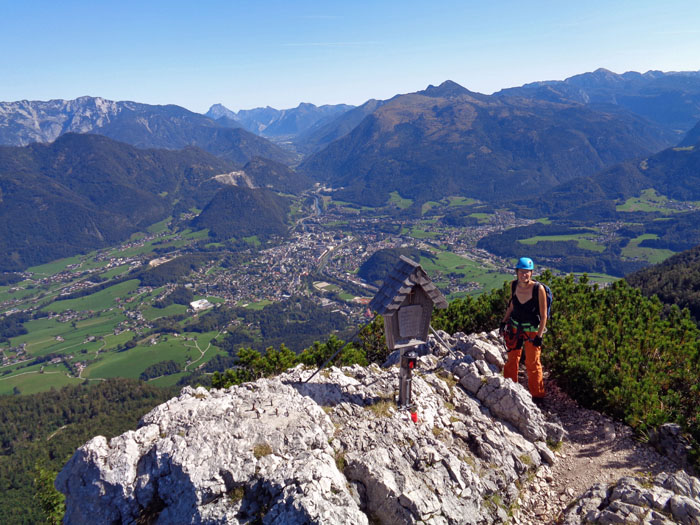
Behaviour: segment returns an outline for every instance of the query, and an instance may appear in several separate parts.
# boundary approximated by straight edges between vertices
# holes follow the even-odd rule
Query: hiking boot
[[[545,398],[543,397],[533,397],[532,400],[538,407],[542,408],[544,404]]]

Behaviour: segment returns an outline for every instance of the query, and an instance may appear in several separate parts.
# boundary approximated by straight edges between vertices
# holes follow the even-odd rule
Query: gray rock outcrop
[[[700,525],[700,480],[680,471],[674,474],[663,473],[650,480],[627,477],[622,478],[612,486],[595,485],[565,511],[562,525],[577,525],[585,523],[608,524],[623,524],[628,523],[658,525]]]
[[[509,522],[519,502],[520,486],[542,466],[554,464],[555,455],[547,446],[566,437],[562,426],[546,420],[523,386],[502,378],[504,356],[494,334],[440,334],[419,349],[419,366],[413,377],[413,411],[396,409],[397,367],[359,366],[325,369],[306,382],[313,372],[300,366],[276,377],[219,390],[186,387],[181,394],[144,415],[137,429],[108,440],[98,435],[79,449],[58,475],[55,486],[66,495],[66,523],[184,523],[387,524],[492,524]],[[680,474],[655,480],[653,489],[624,477],[615,488],[596,486],[567,509],[567,525],[594,519],[633,519],[646,509],[647,515],[678,519],[678,523],[697,523],[700,481]],[[396,354],[387,363],[398,361]]]
[[[498,380],[503,358],[487,336],[451,336],[449,349],[432,341],[423,348],[419,369],[412,380],[417,422],[412,421],[410,411],[396,409],[394,398],[398,384],[397,368],[363,367],[329,368],[305,383],[311,372],[300,366],[280,376],[221,390],[184,388],[180,396],[160,405],[143,417],[138,429],[113,438],[95,437],[76,452],[57,478],[56,487],[66,495],[66,523],[248,523],[260,518],[263,523],[432,523],[499,523],[507,520],[509,508],[517,502],[519,482],[540,465],[553,459],[545,443],[549,435],[563,436],[561,428],[553,432],[522,386]]]

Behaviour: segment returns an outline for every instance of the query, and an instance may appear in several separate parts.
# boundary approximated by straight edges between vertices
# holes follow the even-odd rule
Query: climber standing
[[[523,348],[526,354],[525,358],[529,390],[535,402],[539,402],[545,397],[542,367],[540,360],[542,338],[546,328],[547,318],[547,293],[544,286],[532,279],[534,264],[531,258],[523,257],[518,260],[516,267],[516,279],[511,285],[511,298],[501,324],[501,331],[505,337],[508,350],[508,357],[504,370],[504,376],[518,383],[518,368]]]

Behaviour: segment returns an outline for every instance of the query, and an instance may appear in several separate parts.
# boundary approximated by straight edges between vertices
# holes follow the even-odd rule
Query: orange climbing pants
[[[526,355],[526,366],[528,381],[528,387],[530,392],[533,397],[544,397],[545,393],[544,391],[543,374],[540,360],[541,348],[536,346],[530,341],[526,339],[523,343]],[[508,351],[508,359],[504,368],[504,376],[518,383],[518,370],[522,349]],[[528,339],[533,339],[537,334],[537,332],[526,332]]]

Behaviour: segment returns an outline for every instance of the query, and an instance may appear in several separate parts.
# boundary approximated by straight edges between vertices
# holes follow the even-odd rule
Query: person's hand
[[[534,346],[541,347],[543,343],[542,337],[538,335],[532,340],[532,343]]]
[[[503,337],[505,333],[506,323],[507,322],[502,321],[500,324],[499,329],[499,333],[501,337]]]

